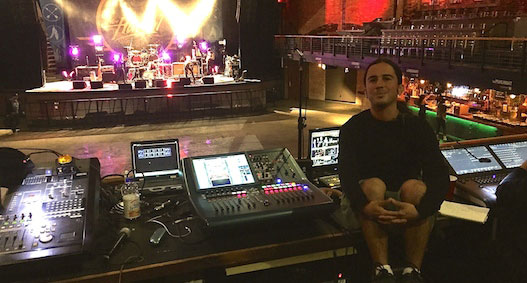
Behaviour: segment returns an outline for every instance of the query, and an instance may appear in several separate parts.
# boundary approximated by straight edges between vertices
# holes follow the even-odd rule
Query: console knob
[[[48,243],[52,241],[53,237],[53,235],[51,234],[44,234],[39,237],[39,241],[43,243]]]

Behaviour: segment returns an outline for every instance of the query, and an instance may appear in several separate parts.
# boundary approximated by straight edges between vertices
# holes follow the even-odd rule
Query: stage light
[[[509,95],[510,99],[515,99],[516,97],[516,95],[515,94],[511,94]]]
[[[113,61],[117,63],[118,62],[119,62],[121,58],[121,54],[117,53],[114,53],[113,56]]]
[[[425,84],[425,80],[421,79],[420,82],[420,84]]]
[[[204,41],[200,43],[200,49],[204,51],[206,51],[208,49],[208,45],[206,41]]]
[[[326,70],[326,64],[322,64],[321,68],[324,70]]]
[[[103,37],[100,35],[96,35],[92,36],[92,38],[93,43],[97,46],[102,45],[103,45]]]
[[[451,88],[452,87],[452,83],[448,83],[446,84],[447,88]]]
[[[162,59],[165,61],[169,61],[171,60],[171,56],[165,51],[163,51],[162,54]]]
[[[98,52],[102,52],[103,50],[103,46],[95,46],[95,51]]]
[[[79,51],[79,47],[77,46],[70,46],[70,54],[74,57],[78,57],[80,52]]]

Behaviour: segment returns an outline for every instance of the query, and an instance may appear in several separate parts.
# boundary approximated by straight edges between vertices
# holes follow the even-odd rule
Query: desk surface
[[[96,242],[86,256],[77,259],[67,258],[54,261],[46,260],[41,262],[18,264],[0,272],[3,276],[14,280],[65,281],[118,281],[121,266],[129,257],[140,256],[142,260],[125,264],[121,276],[123,281],[142,280],[178,274],[198,273],[209,269],[230,267],[351,246],[360,237],[351,235],[342,229],[328,217],[311,219],[289,219],[278,222],[257,224],[251,227],[241,227],[220,231],[209,232],[198,218],[179,224],[182,233],[186,224],[193,232],[183,239],[172,238],[166,233],[159,246],[152,246],[149,242],[150,235],[161,225],[145,221],[161,213],[171,213],[158,219],[167,224],[172,233],[177,234],[177,226],[170,224],[174,221],[190,214],[190,204],[186,202],[156,214],[150,213],[154,204],[167,199],[167,195],[147,200],[149,204],[145,204],[142,209],[143,215],[134,221],[125,220],[122,216],[101,212]],[[129,239],[116,251],[109,261],[103,257],[111,248],[117,238],[117,232],[122,227],[129,227],[132,231]],[[183,200],[184,195],[178,195],[176,199]],[[36,271],[28,273],[28,269]]]

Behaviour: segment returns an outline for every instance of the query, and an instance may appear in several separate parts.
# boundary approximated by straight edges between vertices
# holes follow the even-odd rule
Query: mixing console
[[[189,196],[198,214],[212,227],[249,222],[291,215],[311,213],[315,214],[330,211],[333,206],[332,200],[310,183],[288,150],[284,149],[267,150],[190,158],[184,159],[184,166]]]
[[[32,174],[27,175],[19,189],[8,195],[4,211],[0,211],[0,265],[14,264],[20,261],[82,253],[86,248],[93,235],[93,227],[98,209],[99,163],[97,159],[84,159],[73,161],[65,165],[58,165],[53,168],[44,168],[34,169]]]

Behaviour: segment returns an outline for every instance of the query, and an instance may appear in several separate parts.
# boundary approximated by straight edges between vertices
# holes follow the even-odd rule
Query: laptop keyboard
[[[338,174],[334,174],[336,175],[331,175],[320,177],[318,179],[320,183],[321,184],[328,187],[335,188],[340,188],[340,180]]]

